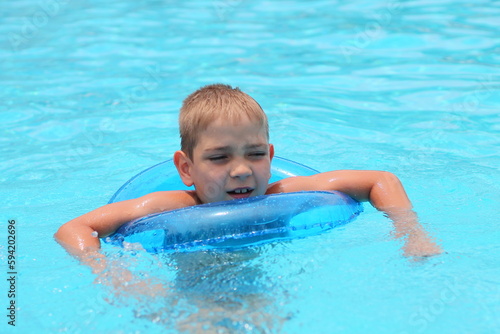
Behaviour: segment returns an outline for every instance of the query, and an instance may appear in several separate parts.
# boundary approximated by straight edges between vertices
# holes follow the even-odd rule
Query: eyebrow
[[[226,146],[213,147],[205,149],[204,152],[221,151],[225,152],[230,151],[231,151],[232,147],[228,145]],[[261,144],[252,144],[246,145],[245,144],[244,149],[248,150],[249,149],[256,149],[260,148],[265,149],[267,148],[267,144],[263,143]]]

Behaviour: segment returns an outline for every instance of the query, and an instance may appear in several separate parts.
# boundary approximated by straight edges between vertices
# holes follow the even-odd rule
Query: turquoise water
[[[0,284],[1,332],[74,333],[165,333],[218,331],[224,333],[491,333],[500,331],[499,233],[500,49],[498,42],[500,8],[495,1],[372,1],[332,2],[211,1],[71,2],[42,0],[11,2],[2,6],[0,51],[1,197],[0,238],[2,266]],[[268,114],[276,153],[323,171],[334,169],[380,169],[395,172],[404,184],[423,225],[447,253],[424,261],[411,261],[401,255],[401,241],[393,239],[391,221],[367,205],[357,221],[320,236],[257,247],[244,252],[154,256],[140,251],[121,251],[108,245],[103,248],[116,272],[125,267],[133,273],[149,295],[157,293],[151,282],[159,283],[167,296],[131,296],[94,281],[98,277],[66,253],[51,237],[61,224],[106,202],[123,183],[138,172],[170,157],[178,147],[177,113],[183,98],[199,86],[220,81],[238,86],[258,100]],[[7,325],[8,220],[16,221],[16,328]]]

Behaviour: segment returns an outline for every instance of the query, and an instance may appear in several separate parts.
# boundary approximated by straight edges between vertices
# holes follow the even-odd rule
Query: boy
[[[380,171],[359,171],[349,170],[333,171],[314,175],[287,178],[269,185],[271,160],[274,154],[274,147],[269,142],[267,117],[258,103],[248,95],[227,85],[217,84],[203,87],[186,98],[181,109],[179,118],[181,141],[181,150],[174,153],[174,163],[184,184],[196,186],[194,191],[165,191],[152,193],[139,198],[106,205],[72,220],[59,228],[54,237],[69,251],[78,256],[96,252],[100,247],[100,239],[109,235],[126,222],[150,214],[200,204],[275,193],[321,190],[339,190],[360,201],[370,201],[373,206],[385,212],[394,222],[397,237],[406,237],[404,251],[406,256],[428,256],[441,253],[440,249],[427,235],[419,224],[405,191],[397,177],[391,173]]]

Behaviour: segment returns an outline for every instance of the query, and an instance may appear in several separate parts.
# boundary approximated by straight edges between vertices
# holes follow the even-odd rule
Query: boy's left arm
[[[418,221],[417,215],[412,209],[412,205],[399,179],[393,174],[389,172],[379,171],[345,170],[321,173],[311,176],[303,176],[288,178],[274,183],[269,186],[267,193],[293,192],[298,191],[337,190],[347,194],[359,201],[368,201],[377,209],[385,212],[394,223],[397,238],[405,237],[404,253],[408,256],[431,256],[442,252],[440,248],[427,234]]]

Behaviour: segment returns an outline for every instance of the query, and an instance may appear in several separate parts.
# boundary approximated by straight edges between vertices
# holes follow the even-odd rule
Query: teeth
[[[236,189],[234,192],[238,194],[243,194],[248,192],[248,189]]]

